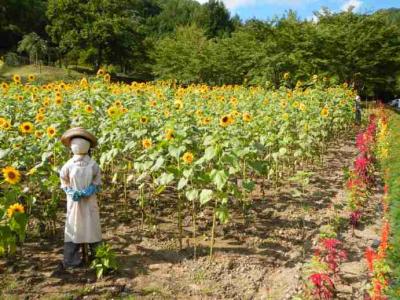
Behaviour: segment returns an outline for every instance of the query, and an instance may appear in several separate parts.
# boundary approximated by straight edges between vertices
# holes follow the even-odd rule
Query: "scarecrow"
[[[66,146],[70,148],[73,154],[72,158],[65,163],[60,172],[61,187],[65,192],[67,196],[67,209],[65,229],[64,248],[64,258],[61,267],[63,268],[83,266],[83,260],[80,250],[83,246],[83,256],[87,264],[87,245],[89,245],[91,257],[94,256],[96,248],[101,242],[102,238],[101,231],[99,213],[99,208],[97,202],[96,194],[99,190],[101,179],[100,169],[98,165],[90,156],[90,149],[94,148],[97,144],[97,139],[91,133],[80,127],[76,127],[65,132],[61,138],[61,142]]]

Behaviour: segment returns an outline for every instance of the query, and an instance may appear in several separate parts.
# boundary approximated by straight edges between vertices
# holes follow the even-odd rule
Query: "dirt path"
[[[62,256],[63,222],[59,222],[56,237],[47,238],[29,237],[13,264],[0,260],[0,296],[35,299],[39,298],[60,299],[104,299],[129,297],[155,299],[289,299],[301,289],[301,269],[311,254],[313,244],[319,229],[343,204],[343,169],[351,164],[355,154],[353,138],[349,137],[331,147],[326,156],[324,166],[314,166],[311,182],[302,196],[293,197],[293,183],[268,192],[262,197],[259,191],[254,192],[250,223],[246,227],[240,214],[233,214],[231,222],[227,226],[218,225],[214,259],[212,263],[208,263],[209,224],[206,210],[198,219],[200,229],[198,259],[194,261],[189,214],[184,221],[185,229],[184,250],[179,253],[173,209],[164,209],[156,217],[159,224],[158,232],[142,231],[140,227],[140,216],[137,209],[130,211],[131,220],[123,222],[115,214],[123,204],[108,203],[102,206],[102,215],[104,239],[116,250],[121,267],[118,273],[110,275],[96,282],[93,270],[78,269],[57,277],[51,275]],[[377,205],[371,204],[365,228],[356,231],[355,237],[350,237],[351,232],[344,225],[342,233],[351,257],[344,266],[343,275],[344,281],[339,286],[341,299],[361,299],[358,295],[366,281],[362,259],[364,248],[377,238],[376,224],[370,224]],[[379,189],[372,203],[379,198]],[[355,269],[357,274],[351,274]]]

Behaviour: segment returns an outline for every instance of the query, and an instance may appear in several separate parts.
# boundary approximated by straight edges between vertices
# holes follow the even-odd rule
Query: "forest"
[[[294,11],[288,11],[285,15],[266,20],[251,19],[242,21],[238,15],[232,16],[222,1],[214,0],[201,4],[193,0],[19,0],[0,2],[0,55],[7,65],[30,64],[53,65],[94,74],[100,66],[109,72],[131,81],[174,80],[181,84],[204,83],[211,85],[238,84],[280,86],[285,73],[290,73],[290,80],[285,80],[285,84],[294,87],[298,81],[306,81],[313,73],[333,83],[347,82],[354,87],[363,98],[390,100],[400,94],[400,10],[396,8],[361,14],[349,10],[345,12],[333,12],[326,9],[316,12],[312,20],[300,19]]]

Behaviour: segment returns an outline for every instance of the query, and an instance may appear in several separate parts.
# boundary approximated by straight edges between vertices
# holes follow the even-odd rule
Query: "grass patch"
[[[387,180],[386,184],[389,186],[388,194],[390,206],[390,214],[389,214],[391,226],[391,236],[388,260],[392,270],[391,279],[389,289],[389,295],[393,297],[392,299],[400,299],[400,216],[400,113],[392,111],[390,114],[389,129],[389,154],[387,159],[382,163],[383,169],[387,171]]]
[[[31,65],[17,66],[13,67],[4,65],[4,66],[0,68],[0,81],[11,81],[14,74],[17,74],[21,76],[23,82],[26,82],[29,75],[33,74],[36,78],[35,82],[43,84],[54,81],[63,81],[67,82],[81,79],[85,75],[76,71],[68,69],[59,68],[50,66],[41,66]]]

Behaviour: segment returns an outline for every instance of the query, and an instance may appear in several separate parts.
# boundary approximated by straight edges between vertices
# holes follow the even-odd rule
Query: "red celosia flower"
[[[374,260],[375,260],[377,255],[375,251],[372,248],[368,247],[365,252],[365,257],[367,261],[368,267],[368,268],[370,271],[372,273],[374,269]]]
[[[378,252],[379,253],[379,257],[381,258],[385,257],[387,248],[388,246],[388,239],[390,228],[389,222],[387,221],[385,221],[385,222],[382,229],[381,236],[381,240]]]
[[[328,239],[323,239],[323,244],[325,248],[326,249],[330,251],[335,250],[336,246],[340,245],[342,243],[339,240],[332,238]]]
[[[356,146],[359,151],[363,153],[363,152],[367,152],[368,148],[368,145],[364,135],[364,133],[359,133],[356,137]]]
[[[354,168],[356,172],[357,175],[361,177],[363,180],[368,182],[369,179],[368,174],[368,166],[369,168],[370,161],[367,156],[363,155],[365,154],[360,154],[356,159],[354,163]]]
[[[353,227],[353,230],[358,224],[362,214],[360,210],[356,210],[356,211],[351,212],[350,217],[350,223]]]
[[[388,284],[386,282],[382,282],[377,278],[375,278],[372,283],[373,285],[373,293],[371,299],[374,300],[385,300],[389,299],[385,296],[384,297],[383,291],[384,287]]]
[[[334,293],[333,293],[335,288],[332,280],[327,274],[319,273],[315,273],[311,275],[310,274],[309,278],[314,286],[313,292],[312,292],[315,297],[318,297],[318,299],[333,299]]]
[[[336,239],[322,239],[321,242],[323,249],[320,250],[321,261],[322,260],[326,262],[330,270],[336,275],[339,271],[339,263],[343,260],[347,258],[346,252],[339,249],[338,248],[339,245],[341,245],[341,242]]]

